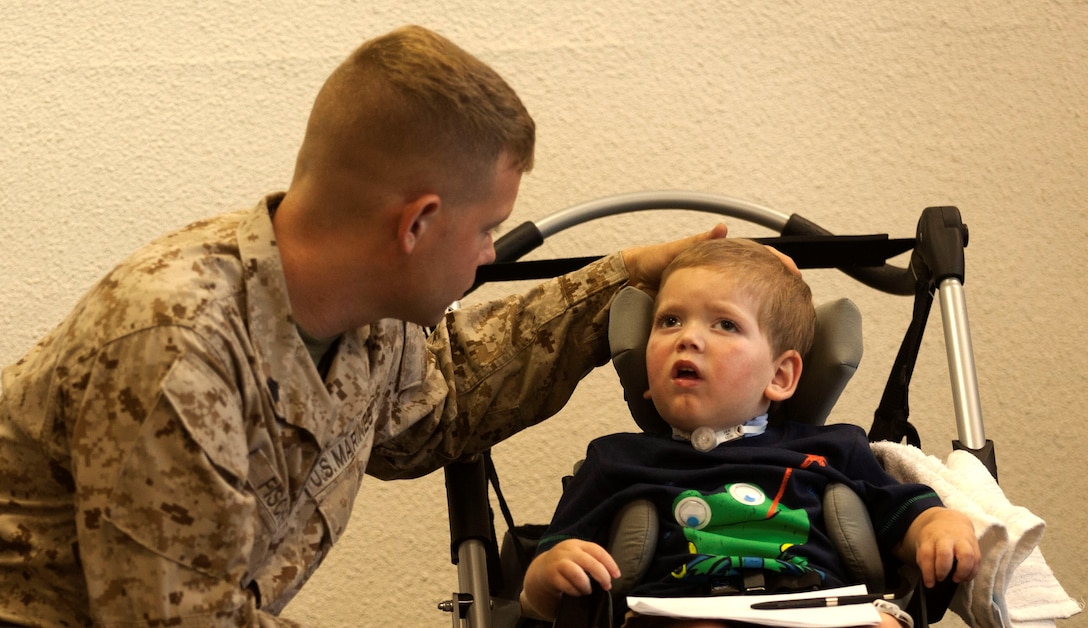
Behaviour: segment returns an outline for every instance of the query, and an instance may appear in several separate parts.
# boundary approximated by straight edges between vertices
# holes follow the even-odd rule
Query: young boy
[[[898,483],[879,467],[863,431],[855,425],[767,425],[768,409],[793,395],[802,371],[802,356],[811,344],[816,320],[809,287],[770,250],[752,241],[729,239],[703,243],[678,256],[663,274],[646,353],[649,387],[646,394],[673,432],[672,437],[647,433],[606,435],[590,444],[585,461],[565,491],[537,555],[526,573],[522,603],[544,617],[553,617],[561,594],[586,595],[594,579],[607,591],[620,570],[603,546],[617,509],[636,498],[648,498],[655,506],[661,526],[657,548],[646,576],[633,588],[632,595],[681,596],[745,593],[755,576],[768,592],[828,588],[848,584],[847,573],[823,526],[821,497],[828,483],[847,483],[864,499],[882,551],[918,566],[928,588],[950,575],[957,583],[973,578],[981,558],[972,524],[963,514],[945,508],[929,486]],[[627,625],[697,625],[628,615]],[[881,612],[884,625],[901,625],[892,615]]]

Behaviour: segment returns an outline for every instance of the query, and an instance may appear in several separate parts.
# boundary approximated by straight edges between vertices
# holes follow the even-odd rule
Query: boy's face
[[[692,267],[676,270],[670,275],[657,296],[654,321],[647,347],[649,395],[662,418],[672,426],[689,432],[701,426],[719,430],[736,426],[767,411],[770,401],[768,394],[779,367],[769,343],[757,321],[758,303],[749,290],[740,290],[728,275],[710,268]]]

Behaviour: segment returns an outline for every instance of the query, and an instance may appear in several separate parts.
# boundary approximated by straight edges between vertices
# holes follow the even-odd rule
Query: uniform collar
[[[244,276],[246,317],[250,340],[261,364],[257,376],[264,378],[263,384],[271,394],[277,416],[286,422],[309,432],[320,444],[324,446],[338,404],[328,392],[298,332],[292,315],[283,267],[272,224],[272,213],[284,196],[280,193],[267,196],[239,223],[237,239]]]

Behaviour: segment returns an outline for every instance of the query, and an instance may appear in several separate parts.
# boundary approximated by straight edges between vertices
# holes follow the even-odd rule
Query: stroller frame
[[[847,242],[798,214],[786,215],[764,206],[731,197],[686,191],[632,193],[602,198],[559,211],[537,222],[524,222],[495,242],[496,262],[478,270],[476,286],[489,281],[550,278],[592,262],[593,258],[514,263],[553,234],[588,221],[629,212],[669,209],[704,211],[757,224],[782,234],[782,238],[761,239],[795,258],[799,267],[835,267],[866,285],[889,294],[914,297],[914,314],[896,359],[869,433],[869,441],[886,440],[921,446],[917,431],[909,421],[908,390],[921,339],[936,293],[940,306],[958,435],[952,448],[971,452],[997,477],[994,445],[985,435],[964,290],[964,251],[969,234],[957,207],[927,207],[919,219],[915,238],[901,251],[880,245],[888,236],[865,237],[869,245],[853,248],[869,261],[835,260],[834,251],[844,249]],[[501,509],[509,525],[512,521],[487,454],[448,465],[445,469],[451,536],[451,560],[458,568],[459,589],[437,607],[451,614],[453,628],[492,628],[499,618],[517,617],[516,600],[492,599],[491,590],[499,588],[499,562],[488,490],[488,479],[494,484]],[[912,250],[909,266],[899,269],[884,260],[905,250]]]

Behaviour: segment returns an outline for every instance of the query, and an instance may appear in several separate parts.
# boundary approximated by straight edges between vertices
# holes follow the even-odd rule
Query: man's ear
[[[775,360],[773,377],[764,392],[766,398],[773,402],[782,401],[791,397],[796,390],[802,370],[802,358],[796,350],[790,350],[786,351]]]
[[[404,254],[409,254],[414,250],[420,239],[428,230],[434,227],[438,212],[441,210],[441,198],[434,194],[423,194],[401,206],[397,234],[399,246]]]

